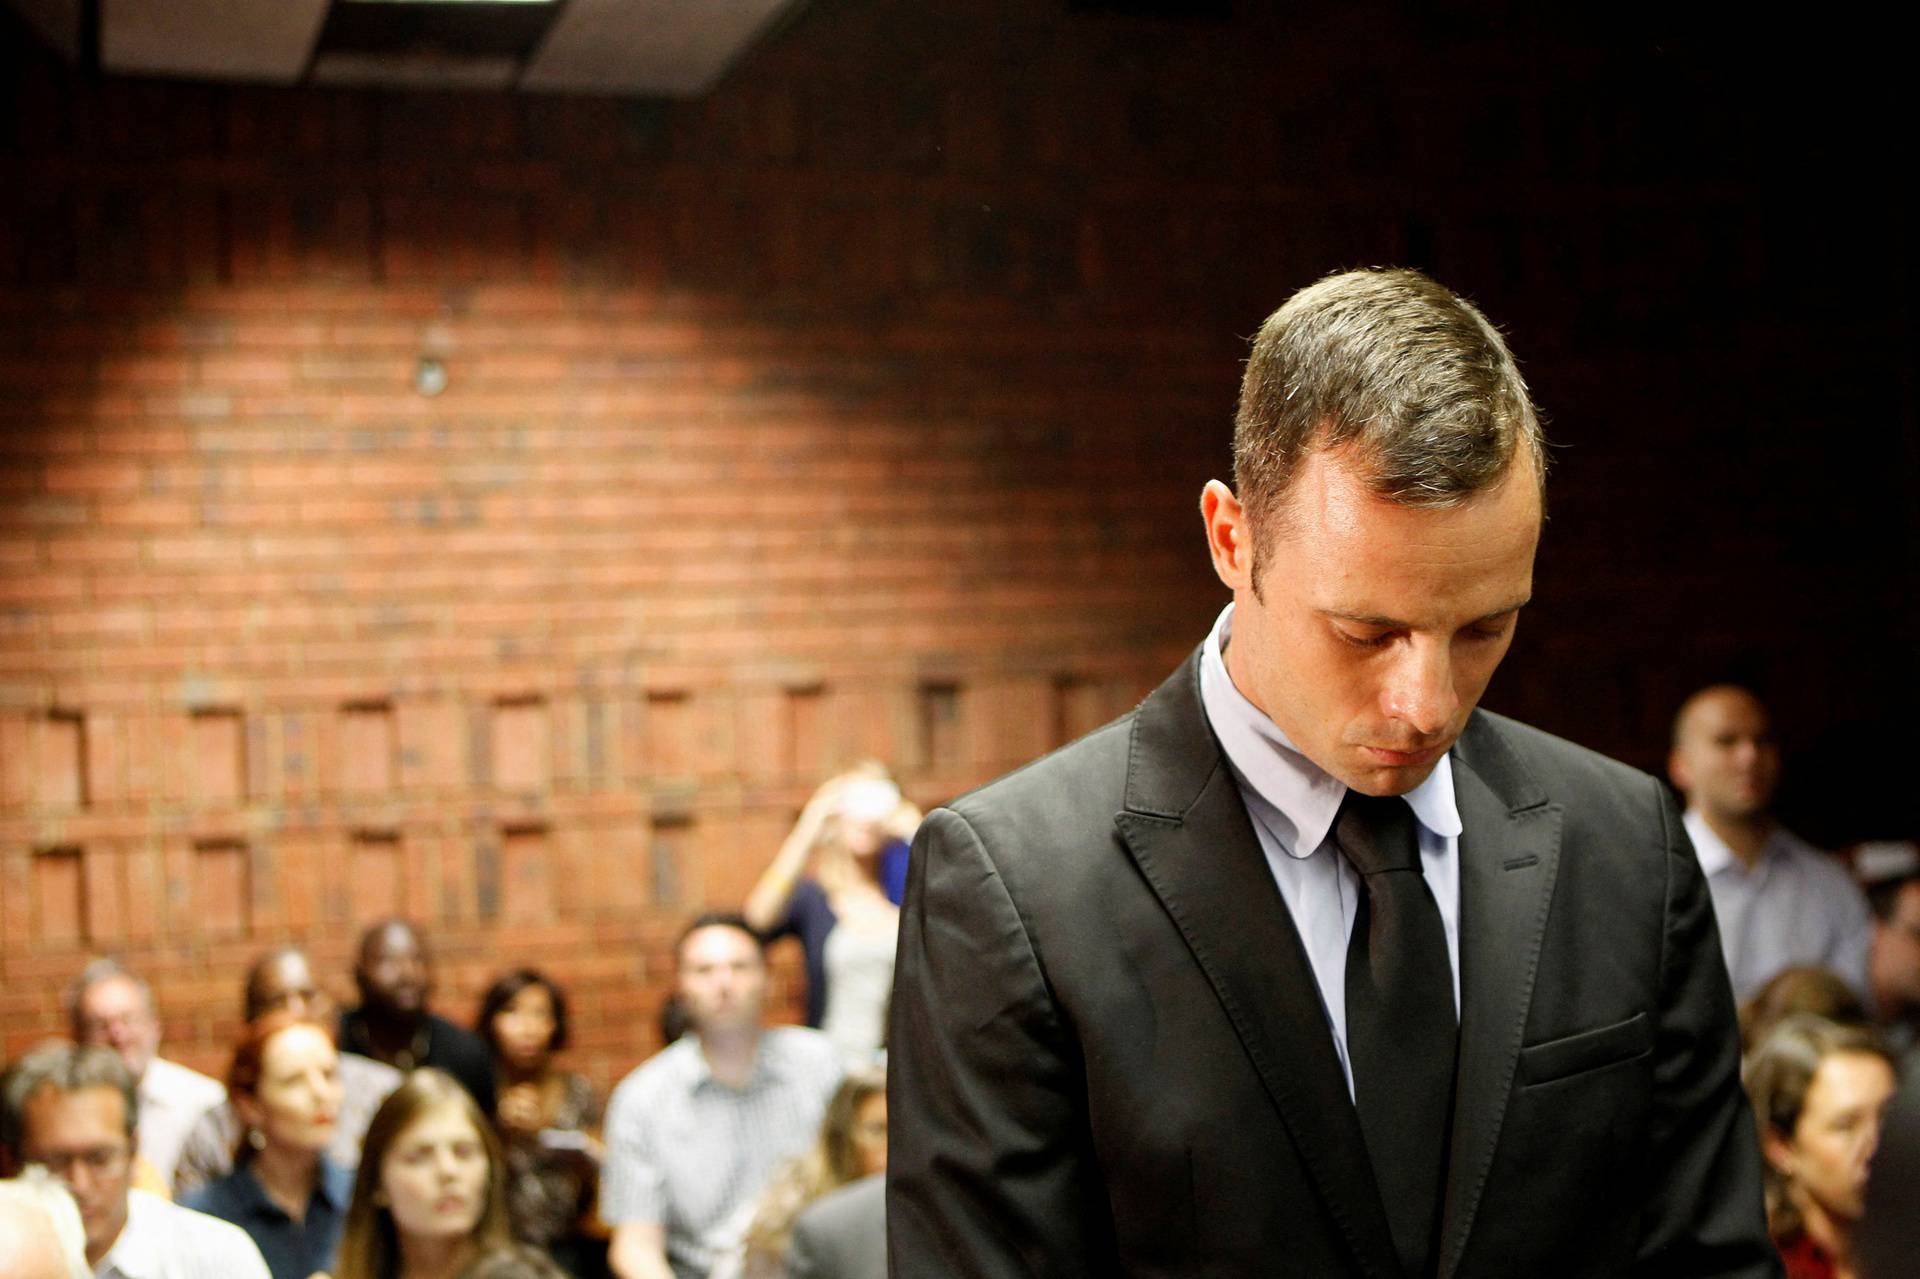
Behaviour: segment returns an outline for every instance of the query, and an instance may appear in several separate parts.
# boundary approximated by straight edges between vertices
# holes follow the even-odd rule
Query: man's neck
[[[89,1267],[97,1269],[101,1262],[112,1249],[125,1230],[130,1212],[130,1200],[123,1201],[119,1224],[105,1240],[96,1246],[90,1239],[84,1252]]]
[[[359,1014],[368,1045],[378,1059],[396,1065],[395,1058],[405,1055],[423,1055],[420,1042],[424,1038],[427,1025],[427,1012],[403,1012],[363,1003]],[[415,1061],[410,1064],[416,1066],[422,1063]]]
[[[700,1049],[714,1077],[725,1086],[738,1090],[751,1078],[761,1036],[761,1029],[756,1026],[744,1030],[719,1032],[702,1031],[699,1035]]]
[[[1778,825],[1769,813],[1761,812],[1747,816],[1734,816],[1702,809],[1699,813],[1708,826],[1749,870],[1755,866]]]

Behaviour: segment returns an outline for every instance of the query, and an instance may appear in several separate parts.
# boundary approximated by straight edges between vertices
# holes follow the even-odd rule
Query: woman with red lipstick
[[[384,1102],[370,1124],[340,1246],[337,1279],[455,1279],[469,1264],[510,1243],[504,1188],[504,1161],[493,1129],[468,1092],[448,1074],[429,1068],[416,1071]]]
[[[1764,1157],[1770,1231],[1782,1255],[1788,1279],[1854,1279],[1853,1233],[1863,1214],[1868,1165],[1878,1140],[1881,1111],[1895,1088],[1894,1066],[1885,1047],[1870,1029],[1837,1023],[1809,1014],[1794,1014],[1778,1022],[1751,1051],[1745,1067],[1745,1081],[1754,1109]]]
[[[250,1022],[234,1056],[227,1083],[228,1096],[245,1129],[230,1174],[199,1189],[186,1199],[186,1205],[241,1226],[259,1248],[274,1279],[306,1279],[317,1272],[330,1272],[345,1219],[352,1174],[327,1158],[341,1097],[337,1054],[330,1031],[321,1023],[298,1013],[275,1012]]]

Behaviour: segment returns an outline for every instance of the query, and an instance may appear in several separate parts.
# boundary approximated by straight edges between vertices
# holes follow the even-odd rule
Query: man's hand
[[[501,1125],[517,1133],[530,1134],[537,1133],[542,1126],[543,1110],[540,1085],[535,1082],[523,1082],[510,1087],[500,1094],[497,1103],[497,1117]]]
[[[660,1222],[624,1222],[614,1228],[609,1255],[609,1265],[618,1279],[675,1279],[666,1258],[664,1246],[664,1227]]]

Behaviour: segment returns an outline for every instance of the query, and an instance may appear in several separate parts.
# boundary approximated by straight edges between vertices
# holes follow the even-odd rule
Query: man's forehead
[[[1744,689],[1728,686],[1707,689],[1695,695],[1683,719],[1685,725],[1713,735],[1750,732],[1765,733],[1770,727],[1769,715],[1756,696]]]
[[[29,1132],[37,1131],[56,1119],[66,1124],[93,1122],[99,1126],[118,1131],[125,1129],[126,1100],[118,1089],[105,1085],[94,1085],[68,1090],[50,1081],[44,1083],[27,1098],[23,1113]]]
[[[380,927],[368,935],[362,951],[363,960],[374,960],[412,954],[425,954],[424,942],[410,925],[400,921],[394,921]]]
[[[139,984],[125,973],[115,973],[90,984],[81,996],[82,1011],[96,1015],[104,1015],[130,1008],[141,1010],[146,1009],[146,1000]]]
[[[757,957],[759,948],[753,939],[732,925],[716,924],[697,929],[688,935],[682,946],[681,962],[687,965],[731,961],[742,957],[742,951],[748,952]]]
[[[317,983],[310,964],[304,955],[295,952],[283,954],[266,963],[256,972],[253,984],[256,991],[262,993],[282,993],[313,988]]]

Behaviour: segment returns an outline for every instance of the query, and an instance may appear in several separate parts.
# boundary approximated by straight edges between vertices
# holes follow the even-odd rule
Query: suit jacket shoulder
[[[885,1175],[879,1174],[858,1180],[827,1194],[803,1210],[795,1222],[788,1268],[789,1279],[886,1279],[887,1267],[885,1231]]]

